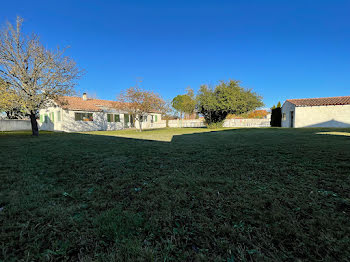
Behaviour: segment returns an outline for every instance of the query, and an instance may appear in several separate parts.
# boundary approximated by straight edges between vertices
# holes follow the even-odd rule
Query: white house
[[[290,99],[286,100],[282,107],[282,127],[350,127],[350,96],[344,96],[342,97],[312,98],[306,99]]]
[[[121,129],[134,127],[139,125],[138,121],[134,121],[132,116],[125,112],[115,109],[115,101],[102,100],[98,99],[91,99],[84,93],[82,97],[69,97],[67,96],[59,98],[57,101],[53,102],[53,106],[43,109],[39,111],[40,118],[38,122],[40,130],[59,131],[73,132],[80,131],[116,130]],[[142,117],[142,128],[151,128],[164,127],[165,125],[161,119],[161,113],[151,112]]]

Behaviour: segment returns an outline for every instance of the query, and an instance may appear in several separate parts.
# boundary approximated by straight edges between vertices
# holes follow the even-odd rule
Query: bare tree
[[[36,116],[39,110],[50,105],[53,100],[60,96],[72,94],[77,79],[81,76],[81,72],[77,67],[75,61],[64,55],[65,49],[61,50],[58,46],[56,50],[48,50],[41,44],[38,36],[34,34],[26,35],[21,31],[23,19],[17,16],[16,27],[8,22],[4,28],[0,31],[0,76],[5,82],[11,94],[14,94],[20,107],[30,116],[32,128],[32,134],[36,136],[39,134]]]
[[[167,110],[166,103],[159,95],[151,91],[144,90],[140,88],[138,82],[135,87],[131,87],[126,90],[121,92],[117,97],[116,108],[127,112],[139,123],[139,130],[142,131],[142,126],[143,118],[148,116],[152,112],[164,113]]]

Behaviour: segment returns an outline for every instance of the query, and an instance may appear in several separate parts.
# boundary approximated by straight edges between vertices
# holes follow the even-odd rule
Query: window
[[[49,118],[47,114],[45,114],[44,117],[44,122],[47,123],[49,122]]]
[[[59,111],[57,111],[57,120],[58,122],[61,121],[61,112]]]
[[[157,115],[151,115],[151,123],[159,121],[158,120]]]
[[[147,122],[147,115],[140,115],[139,117],[139,121],[142,122]]]
[[[51,122],[54,123],[54,112],[51,112],[50,115]]]
[[[116,122],[120,122],[120,115],[119,114],[115,114],[114,117],[114,121]]]
[[[124,114],[124,122],[128,123],[129,121],[129,114]]]
[[[93,113],[75,113],[75,121],[93,121]]]
[[[113,114],[107,114],[107,122],[113,122]]]
[[[285,121],[286,119],[286,113],[282,113],[282,120]]]
[[[107,122],[120,122],[120,115],[118,114],[107,114]]]

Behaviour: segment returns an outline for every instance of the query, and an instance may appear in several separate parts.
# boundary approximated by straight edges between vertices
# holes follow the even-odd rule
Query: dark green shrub
[[[224,123],[224,121],[219,121],[221,122],[213,122],[209,123],[205,122],[205,123],[207,127],[207,128],[211,129],[215,129],[222,128]]]
[[[282,117],[281,108],[279,107],[276,108],[271,110],[271,119],[270,123],[271,127],[281,127],[281,121]]]

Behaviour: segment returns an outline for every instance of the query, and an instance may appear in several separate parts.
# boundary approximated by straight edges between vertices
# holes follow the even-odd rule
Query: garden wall
[[[166,121],[164,120],[160,120],[162,121],[152,123],[150,124],[146,127],[145,126],[146,130],[148,128],[152,129],[157,128],[165,128],[166,126]]]
[[[270,127],[270,118],[265,118],[267,119],[226,119],[223,126],[226,127]],[[195,119],[193,120],[169,120],[168,123],[168,127],[205,127],[204,121],[201,119]]]
[[[0,120],[0,131],[12,131],[27,130],[31,130],[31,124],[30,120]]]
[[[168,123],[168,127],[173,127],[177,128],[184,127],[205,127],[204,121],[199,119],[187,120],[183,120],[177,119],[179,120],[169,120]]]
[[[224,127],[270,127],[270,118],[266,119],[227,119],[224,123]],[[0,120],[0,131],[10,131],[27,130],[31,130],[31,125],[30,120]],[[196,119],[192,120],[168,120],[168,127],[178,128],[185,127],[205,127],[204,121],[201,119]],[[144,128],[166,128],[166,122],[167,121],[163,120],[156,123],[153,123]]]
[[[226,119],[223,126],[226,127],[270,127],[270,118],[265,118],[267,119]]]

